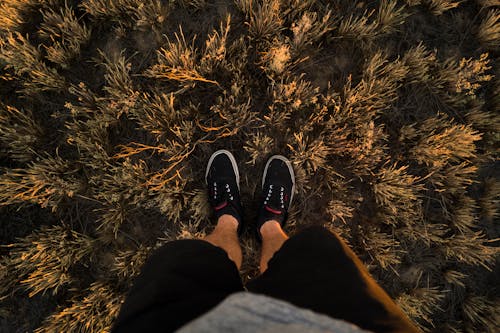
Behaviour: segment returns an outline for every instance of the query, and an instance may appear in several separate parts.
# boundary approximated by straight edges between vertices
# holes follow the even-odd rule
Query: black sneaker
[[[265,167],[262,182],[262,190],[263,196],[258,218],[256,231],[259,240],[261,239],[260,230],[261,226],[266,222],[272,220],[278,221],[283,228],[288,216],[288,211],[291,206],[295,189],[295,175],[291,163],[286,157],[279,155],[273,155],[268,161]]]
[[[217,150],[210,158],[207,166],[205,178],[208,188],[209,202],[214,210],[214,214],[216,221],[223,215],[227,214],[235,217],[238,222],[238,233],[240,236],[243,231],[242,216],[242,208],[239,191],[239,173],[236,161],[233,155],[228,150]]]

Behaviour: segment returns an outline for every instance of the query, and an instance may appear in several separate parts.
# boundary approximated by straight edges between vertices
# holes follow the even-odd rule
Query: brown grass
[[[260,189],[258,177],[269,155],[280,153],[290,157],[297,176],[297,191],[287,231],[292,234],[307,224],[323,224],[346,239],[384,288],[426,332],[494,332],[498,324],[498,212],[498,131],[500,127],[498,69],[499,13],[495,1],[391,0],[374,1],[254,0],[221,1],[97,0],[5,0],[0,5],[0,246],[0,331],[108,332],[129,287],[145,259],[154,249],[172,239],[198,237],[210,231],[210,213],[203,178],[205,163],[213,151],[224,147],[236,154],[242,176],[241,185],[247,221],[255,219],[256,196]],[[258,243],[246,234],[241,241],[246,255],[242,275],[245,280],[257,274]]]

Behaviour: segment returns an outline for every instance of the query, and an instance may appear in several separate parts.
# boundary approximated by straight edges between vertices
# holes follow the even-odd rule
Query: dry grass
[[[498,206],[499,202],[498,163],[500,87],[497,75],[500,31],[498,1],[386,0],[372,2],[337,0],[332,2],[309,0],[162,1],[114,0],[5,0],[0,5],[0,214],[0,331],[93,332],[108,331],[133,280],[148,254],[168,240],[201,236],[210,230],[210,214],[203,182],[204,165],[212,152],[220,148],[232,149],[239,162],[247,219],[255,219],[253,196],[259,192],[258,175],[269,155],[279,153],[290,157],[297,175],[297,192],[288,227],[290,234],[310,223],[321,223],[343,236],[383,286],[426,332],[494,332],[498,325]],[[258,244],[245,234],[243,250],[249,255],[241,275],[246,279],[256,274]]]

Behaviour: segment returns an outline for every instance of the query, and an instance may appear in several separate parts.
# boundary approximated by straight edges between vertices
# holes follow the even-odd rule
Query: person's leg
[[[202,240],[197,239],[173,241],[156,250],[146,262],[129,293],[114,325],[113,332],[147,332],[160,331],[168,332],[173,331],[195,318],[210,310],[232,293],[244,290],[237,268],[241,265],[241,250],[237,242],[236,228],[231,220],[223,216],[219,219],[214,231]]]
[[[249,291],[265,294],[291,303],[306,308],[354,323],[364,328],[379,332],[413,332],[418,331],[392,300],[373,279],[361,262],[341,239],[324,228],[318,227],[309,228],[288,239],[282,228],[286,222],[289,208],[291,207],[295,186],[295,177],[291,162],[285,156],[275,155],[268,160],[264,169],[262,181],[263,196],[256,228],[258,238],[262,240],[262,250],[260,266],[262,275],[246,285]]]
[[[237,230],[238,226],[238,222],[233,216],[229,215],[222,215],[219,219],[214,231],[203,239],[213,245],[221,248],[227,252],[228,256],[236,265],[239,271],[242,261],[242,252],[238,237]]]
[[[314,311],[351,322],[363,328],[378,332],[418,332],[418,330],[395,303],[370,275],[359,259],[345,243],[338,236],[319,226],[308,228],[285,241],[286,234],[281,230],[279,223],[266,222],[261,228],[263,247],[261,262],[262,275],[246,285],[249,291],[268,295]]]
[[[217,150],[209,159],[206,171],[205,178],[208,189],[208,199],[214,211],[214,215],[218,223],[214,231],[204,239],[213,245],[221,247],[227,252],[229,257],[236,265],[240,269],[242,260],[242,253],[238,237],[243,232],[244,228],[242,218],[242,208],[239,190],[239,172],[235,158],[228,150]]]
[[[230,294],[244,290],[239,274],[238,268],[241,263],[241,250],[235,241],[236,236],[236,228],[231,220],[221,216],[213,232],[203,239],[181,240],[170,242],[154,252],[142,268],[121,309],[112,332],[128,332],[173,331],[195,318],[210,310]]]
[[[202,240],[182,240],[170,242],[159,249],[148,259],[134,283],[115,323],[113,332],[170,332],[211,309],[232,293],[244,290],[238,270],[241,265],[242,257],[237,234],[242,231],[241,206],[239,194],[239,173],[233,154],[224,150],[219,150],[212,155],[208,162],[205,178],[207,184],[209,201],[213,209],[216,223],[214,231]]]
[[[269,260],[273,257],[273,256],[282,246],[288,238],[288,237],[282,229],[280,224],[276,221],[271,220],[263,224],[259,231],[261,235],[262,239],[262,244],[260,264],[260,272],[262,273],[267,270]]]

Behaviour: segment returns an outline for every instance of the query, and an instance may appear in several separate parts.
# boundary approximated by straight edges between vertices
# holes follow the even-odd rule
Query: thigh
[[[269,262],[267,270],[259,277],[246,285],[249,291],[265,294],[317,312],[326,314],[334,318],[340,318],[356,324],[360,327],[378,332],[417,332],[418,330],[395,303],[370,275],[359,259],[345,243],[338,237],[324,228],[316,226],[306,229],[289,239]]]
[[[123,305],[113,328],[113,332],[166,331],[172,331],[214,307],[230,294],[243,290],[242,282],[235,264],[228,257],[226,252],[220,248],[201,240],[181,240],[168,243],[156,251],[148,259],[134,283]]]

